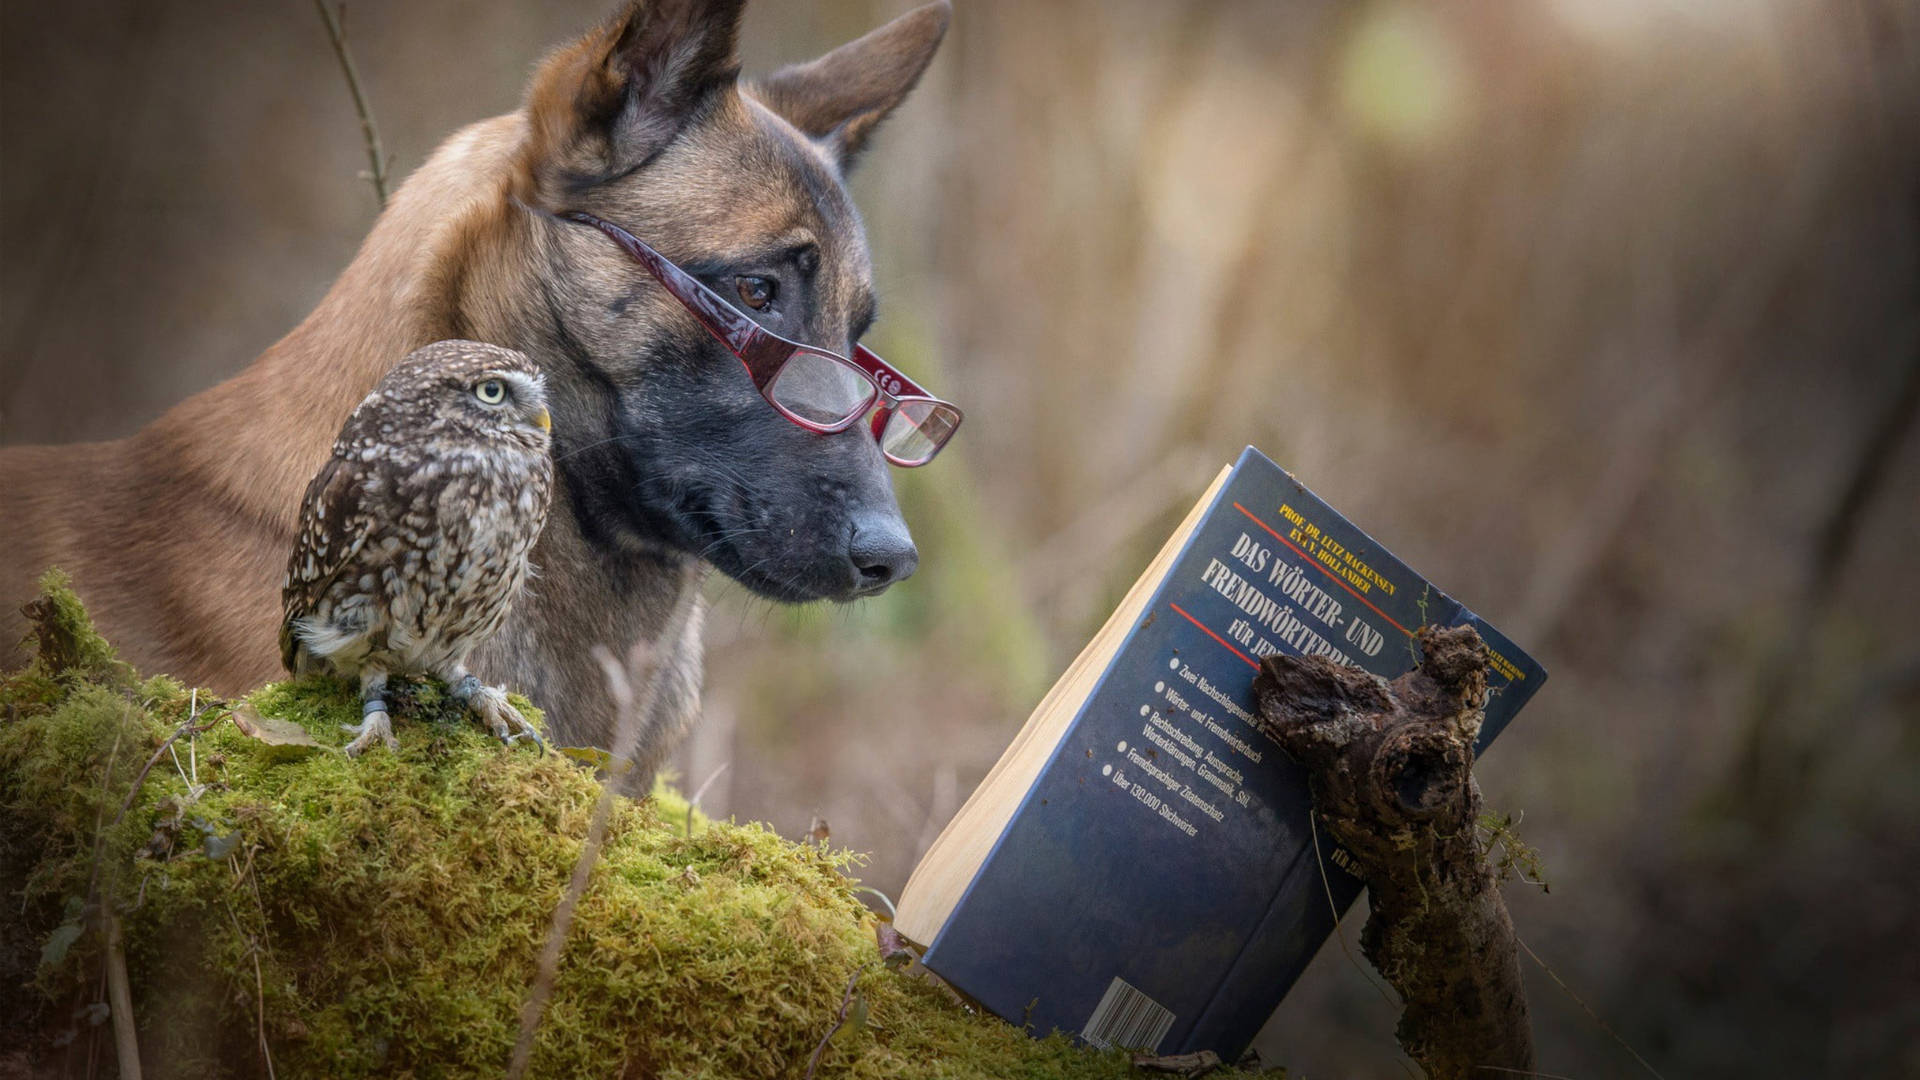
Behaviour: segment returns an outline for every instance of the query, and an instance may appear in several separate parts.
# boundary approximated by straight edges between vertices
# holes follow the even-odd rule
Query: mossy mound
[[[503,748],[426,685],[393,696],[400,751],[349,760],[336,751],[359,708],[350,687],[327,679],[267,686],[246,700],[262,716],[294,721],[325,748],[291,759],[224,720],[160,753],[136,791],[135,776],[192,714],[197,696],[168,678],[139,679],[99,640],[65,582],[51,576],[37,617],[43,651],[29,668],[0,678],[0,902],[27,917],[0,937],[0,974],[15,976],[0,1002],[30,1033],[41,1065],[93,1050],[111,1061],[111,1041],[95,1034],[104,1016],[99,911],[116,910],[124,926],[141,1051],[150,1077],[261,1074],[263,1041],[278,1076],[499,1076],[509,1062],[539,952],[579,854],[601,786],[591,772],[562,755]],[[961,1007],[929,980],[879,965],[871,919],[845,873],[856,857],[786,840],[758,825],[696,821],[670,792],[615,802],[601,856],[577,911],[531,1059],[532,1077],[800,1077],[856,973],[866,1021],[839,1031],[819,1062],[820,1077],[1119,1077],[1133,1074],[1123,1053],[1093,1054],[1057,1036],[1042,1041]],[[198,694],[201,722],[222,716],[225,705]]]

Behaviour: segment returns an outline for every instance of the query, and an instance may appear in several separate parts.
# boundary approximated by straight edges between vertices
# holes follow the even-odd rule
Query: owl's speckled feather
[[[454,687],[467,680],[464,659],[497,631],[530,571],[528,556],[545,523],[552,487],[549,424],[541,373],[529,358],[512,350],[470,341],[443,341],[421,348],[399,363],[354,410],[303,498],[298,536],[283,589],[282,659],[290,671],[302,672],[318,660],[342,674],[360,676],[371,719],[380,711],[380,737],[388,739],[380,691],[389,673],[417,672],[438,675]],[[474,702],[484,716],[494,703]]]

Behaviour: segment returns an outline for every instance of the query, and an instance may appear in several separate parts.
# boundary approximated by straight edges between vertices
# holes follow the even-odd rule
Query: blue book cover
[[[1262,656],[1275,652],[1324,655],[1392,679],[1416,665],[1413,633],[1424,624],[1474,624],[1490,649],[1489,698],[1479,747],[1484,748],[1546,680],[1545,670],[1498,631],[1422,578],[1251,446],[1218,492],[925,953],[924,964],[987,1009],[1040,1035],[1058,1028],[1091,1043],[1171,1053],[1212,1050],[1232,1061],[1242,1053],[1363,886],[1341,868],[1345,854],[1310,831],[1306,776],[1254,724],[1252,682]]]

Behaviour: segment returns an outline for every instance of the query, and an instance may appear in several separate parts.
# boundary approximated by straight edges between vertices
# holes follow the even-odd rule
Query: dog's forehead
[[[870,258],[861,221],[833,160],[825,149],[751,97],[734,91],[633,177],[616,199],[633,204],[625,219],[645,227],[641,237],[657,248],[720,258],[812,245],[820,251],[821,265],[836,276],[865,285],[871,277]]]

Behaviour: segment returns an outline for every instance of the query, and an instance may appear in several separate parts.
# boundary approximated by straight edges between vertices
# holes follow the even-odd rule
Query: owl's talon
[[[522,739],[531,738],[544,756],[545,750],[544,742],[532,726],[507,699],[504,691],[498,687],[478,686],[477,689],[462,694],[469,708],[484,722],[504,746],[511,747]],[[469,680],[478,683],[471,675],[462,684]]]
[[[350,758],[359,756],[377,739],[385,744],[390,752],[397,752],[399,748],[397,740],[392,732],[389,715],[384,709],[376,709],[365,714],[362,724],[357,726],[341,724],[342,728],[357,735],[346,747],[345,752]]]
[[[543,738],[528,725],[527,729],[511,735],[499,735],[503,745],[510,747],[523,740],[532,740],[542,757],[547,753]]]

